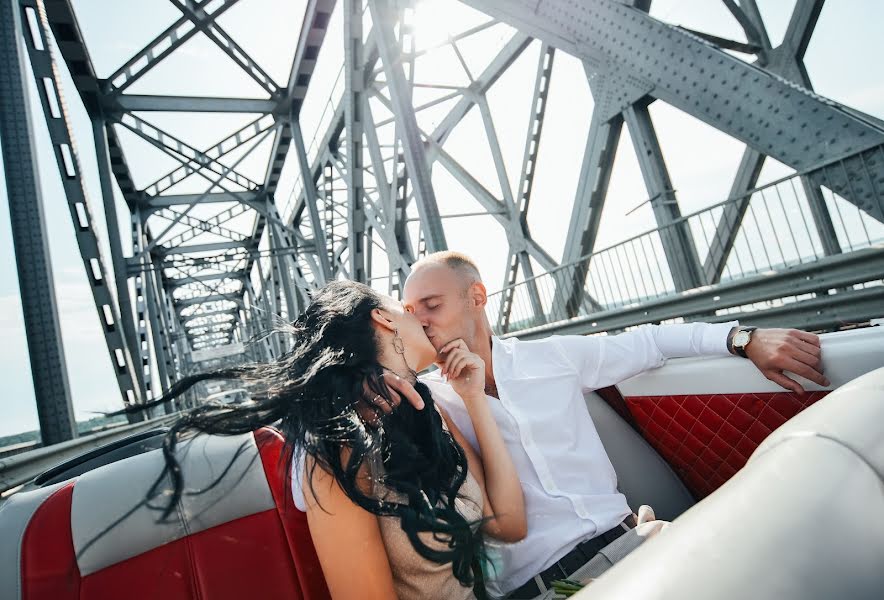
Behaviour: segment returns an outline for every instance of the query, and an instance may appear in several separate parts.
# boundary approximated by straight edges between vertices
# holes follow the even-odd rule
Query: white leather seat
[[[646,440],[627,423],[595,392],[585,395],[587,406],[605,448],[617,474],[619,490],[626,496],[629,505],[635,512],[641,504],[651,505],[659,519],[672,520],[683,513],[695,503],[694,498],[668,464]]]
[[[577,596],[588,599],[611,600],[616,598],[674,600],[690,598],[803,600],[884,598],[884,462],[884,368],[880,368],[841,387],[776,430],[756,449],[747,466],[717,491],[685,513],[670,528],[640,547]]]

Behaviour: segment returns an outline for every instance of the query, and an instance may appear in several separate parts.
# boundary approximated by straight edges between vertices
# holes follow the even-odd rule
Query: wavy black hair
[[[298,452],[313,458],[313,467],[329,471],[352,502],[375,515],[397,517],[414,548],[422,557],[440,564],[451,563],[454,576],[466,587],[474,584],[473,565],[483,545],[477,522],[469,522],[455,509],[455,500],[467,474],[467,459],[463,450],[444,427],[428,388],[414,378],[414,386],[426,405],[420,412],[404,400],[390,416],[380,415],[379,425],[366,427],[358,411],[366,389],[389,400],[390,392],[382,378],[384,368],[379,362],[378,342],[371,321],[371,310],[383,307],[384,298],[368,286],[350,281],[335,281],[318,290],[308,308],[286,330],[294,339],[294,346],[278,359],[268,363],[246,365],[193,375],[178,381],[163,397],[139,406],[139,410],[171,401],[198,382],[211,379],[237,379],[251,389],[254,402],[240,405],[202,405],[186,413],[172,426],[164,441],[165,472],[169,473],[173,486],[163,517],[170,515],[182,494],[183,476],[174,452],[179,438],[188,432],[228,435],[243,434],[273,424],[285,437],[287,469]],[[361,489],[356,477],[365,463],[377,460],[383,464],[381,484],[399,494],[383,497]],[[428,533],[441,544],[430,547],[419,534]]]

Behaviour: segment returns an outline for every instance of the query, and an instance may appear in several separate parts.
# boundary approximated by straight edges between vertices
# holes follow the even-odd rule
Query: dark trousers
[[[567,578],[592,561],[594,568],[591,576],[597,577],[619,559],[624,551],[628,552],[641,544],[641,538],[632,530],[632,525],[625,522],[598,536],[580,543],[561,559],[542,572],[537,576],[506,596],[509,600],[531,600],[543,594],[551,587],[551,582]],[[631,539],[619,539],[628,532]],[[606,552],[606,549],[614,549],[616,546],[616,552]]]

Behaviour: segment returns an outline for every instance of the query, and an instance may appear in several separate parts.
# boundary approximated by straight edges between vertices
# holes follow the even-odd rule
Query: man
[[[486,363],[486,395],[522,481],[528,515],[528,536],[520,543],[495,545],[489,551],[494,569],[485,582],[492,597],[531,598],[542,594],[551,580],[568,577],[621,532],[632,518],[632,511],[618,490],[616,476],[584,403],[583,393],[615,384],[648,369],[662,365],[666,358],[740,353],[753,362],[767,378],[792,391],[803,393],[800,383],[782,373],[786,370],[826,387],[829,383],[820,370],[819,337],[799,330],[773,329],[741,330],[737,323],[649,326],[615,336],[555,336],[535,341],[495,338],[485,311],[487,293],[475,264],[470,258],[454,251],[431,254],[416,263],[404,287],[403,304],[418,317],[436,350],[459,338]],[[480,450],[462,401],[446,383],[441,370],[421,378],[476,450]]]

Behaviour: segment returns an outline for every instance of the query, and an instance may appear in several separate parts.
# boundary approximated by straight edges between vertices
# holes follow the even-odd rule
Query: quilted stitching
[[[793,416],[826,395],[828,391],[818,391],[799,396],[793,393],[759,393],[755,394],[660,396],[626,397],[626,402],[642,434],[681,477],[684,482],[699,500],[713,492],[745,465],[750,455],[767,436]]]

